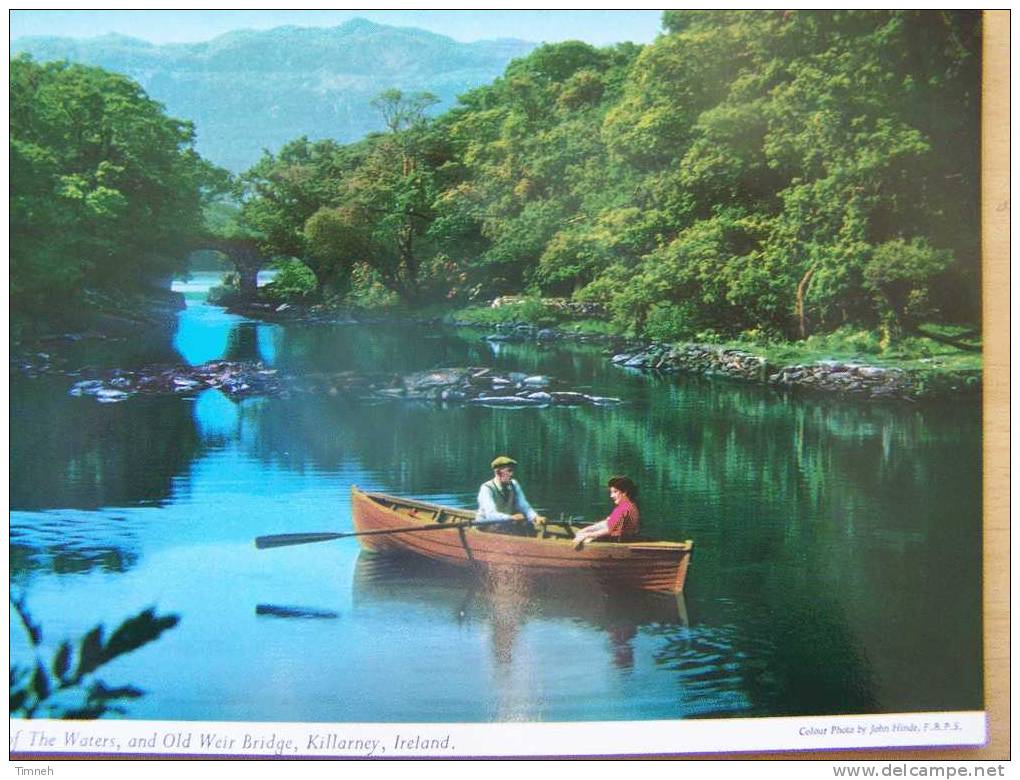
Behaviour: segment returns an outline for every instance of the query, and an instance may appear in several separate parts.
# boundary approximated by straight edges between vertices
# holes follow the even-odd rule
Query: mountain
[[[211,161],[236,172],[251,166],[266,148],[275,152],[283,143],[302,136],[351,142],[384,127],[381,118],[369,102],[382,91],[393,87],[406,92],[430,91],[443,101],[432,111],[441,112],[453,105],[458,94],[496,79],[512,59],[525,55],[538,44],[510,39],[460,43],[448,37],[413,28],[398,28],[355,19],[333,28],[281,27],[266,31],[237,30],[202,43],[157,45],[135,38],[113,34],[95,38],[24,37],[11,42],[11,56],[26,52],[39,62],[65,59],[122,73],[140,83],[150,97],[164,104],[169,115],[195,123],[198,152]]]

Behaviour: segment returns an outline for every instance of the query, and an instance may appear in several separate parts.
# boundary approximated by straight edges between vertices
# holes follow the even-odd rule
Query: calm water
[[[214,390],[193,398],[137,398],[109,406],[66,394],[72,379],[11,380],[11,587],[25,599],[50,648],[103,622],[110,628],[149,605],[182,618],[162,639],[102,669],[104,683],[139,685],[147,695],[129,704],[128,717],[150,719],[305,721],[472,721],[645,719],[981,709],[981,450],[979,406],[925,407],[789,397],[764,389],[688,377],[656,378],[614,369],[597,348],[486,344],[473,332],[375,326],[271,325],[238,318],[203,302],[208,279],[186,285],[187,304],[175,333],[133,343],[80,344],[79,365],[114,366],[257,359],[292,374],[350,370],[407,372],[441,366],[483,365],[551,375],[627,403],[615,408],[498,409],[357,401],[325,395],[232,402]],[[256,552],[251,540],[261,534],[351,529],[350,485],[469,506],[494,454],[512,453],[530,501],[546,513],[603,517],[611,508],[603,484],[613,473],[627,473],[640,484],[645,529],[668,538],[696,540],[685,598],[613,594],[567,584],[476,580],[434,564],[362,554],[355,539]],[[11,621],[12,663],[31,658],[19,622]]]

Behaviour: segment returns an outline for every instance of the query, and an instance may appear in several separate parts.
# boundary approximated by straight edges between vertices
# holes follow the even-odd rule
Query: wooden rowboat
[[[523,571],[536,575],[571,575],[590,578],[606,585],[670,593],[682,593],[693,546],[692,541],[678,542],[637,540],[626,542],[596,541],[587,543],[583,550],[575,550],[570,525],[550,522],[541,535],[532,537],[507,533],[504,525],[471,526],[475,511],[363,491],[352,487],[353,526],[364,549],[380,552],[407,552],[461,567],[482,567]],[[451,528],[412,533],[418,526],[433,526],[449,523]]]

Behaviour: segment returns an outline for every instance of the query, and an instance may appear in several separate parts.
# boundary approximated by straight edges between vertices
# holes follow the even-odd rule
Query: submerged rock
[[[80,380],[70,387],[69,394],[78,397],[90,397],[101,403],[120,402],[137,395],[192,395],[215,388],[234,400],[256,395],[295,394],[350,398],[367,402],[406,401],[471,404],[507,408],[542,407],[553,405],[587,405],[606,406],[620,403],[619,399],[607,398],[553,387],[560,383],[552,377],[517,372],[501,374],[488,367],[456,367],[438,368],[405,375],[380,373],[341,372],[284,376],[262,365],[222,361],[213,361],[197,366],[156,367],[135,371],[113,370],[101,376]]]
[[[135,371],[115,370],[97,378],[78,381],[71,386],[69,394],[76,397],[92,397],[103,403],[119,402],[136,395],[190,395],[212,388],[219,389],[230,397],[239,397],[276,392],[279,388],[274,371],[264,369],[261,364],[238,363],[226,361],[213,361],[197,366],[155,367]]]
[[[126,400],[133,394],[131,393],[115,389],[111,389],[103,388],[94,393],[96,400],[101,403],[114,403]]]
[[[545,406],[549,404],[549,401],[527,397],[515,396],[480,396],[469,400],[468,398],[467,403],[476,405],[508,407]]]

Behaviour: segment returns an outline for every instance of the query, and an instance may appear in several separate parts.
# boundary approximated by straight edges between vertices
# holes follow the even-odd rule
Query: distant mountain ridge
[[[280,27],[265,31],[236,30],[202,43],[157,44],[118,34],[85,39],[38,36],[18,38],[11,45],[11,56],[26,52],[38,61],[67,60],[100,67],[129,76],[141,84],[150,97],[163,103],[171,116],[192,121],[196,125],[197,149],[204,157],[235,172],[247,168],[257,160],[265,148],[275,152],[282,144],[301,136],[351,142],[384,126],[369,102],[384,89],[395,88],[410,92],[427,90],[440,97],[439,112],[451,107],[459,94],[501,76],[508,62],[529,53],[537,44],[510,38],[464,43],[420,29],[381,25],[358,18],[332,28]]]

